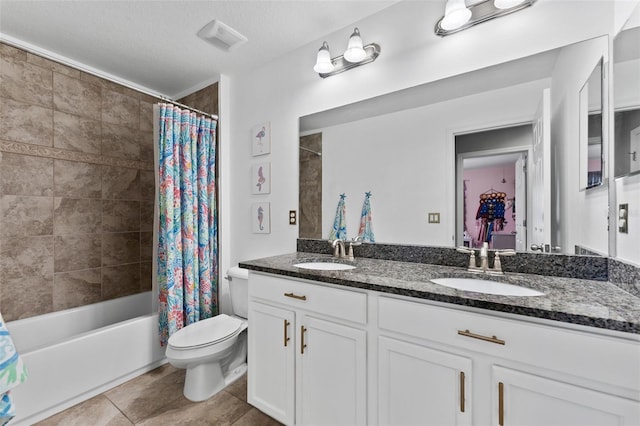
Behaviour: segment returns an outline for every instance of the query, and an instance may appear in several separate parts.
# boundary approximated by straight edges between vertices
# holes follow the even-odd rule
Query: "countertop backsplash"
[[[561,254],[555,254],[543,255],[531,253],[519,253],[515,256],[501,258],[503,272],[515,272],[519,273],[603,281],[609,281],[609,258],[597,256],[577,256]],[[458,252],[454,247],[442,247],[378,243],[372,244],[365,243],[353,247],[355,256],[367,258],[460,267],[467,267],[469,255]],[[332,254],[332,249],[328,240],[310,239],[297,239],[297,251],[322,254]],[[494,252],[489,250],[489,265],[493,265]],[[621,271],[623,275],[629,272]],[[632,266],[622,264],[628,268]]]

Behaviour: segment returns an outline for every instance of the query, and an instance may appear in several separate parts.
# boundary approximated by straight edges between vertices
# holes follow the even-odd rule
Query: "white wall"
[[[616,180],[616,187],[617,205],[627,203],[629,208],[628,215],[628,224],[629,234],[619,233],[617,226],[612,232],[617,232],[617,252],[616,257],[620,259],[640,266],[640,240],[638,236],[640,228],[640,174]],[[617,218],[618,207],[612,210]]]
[[[345,44],[353,26],[332,34],[262,67],[231,77],[231,110],[229,124],[231,131],[229,143],[232,176],[229,212],[232,239],[222,249],[230,253],[227,261],[233,263],[243,260],[294,251],[298,228],[288,224],[288,210],[298,208],[298,117],[375,96],[555,48],[608,33],[614,25],[614,3],[607,1],[582,2],[578,8],[575,1],[540,0],[532,8],[445,38],[436,37],[432,31],[433,25],[442,14],[443,2],[401,2],[354,25],[358,25],[366,42],[375,41],[381,45],[382,53],[376,62],[324,80],[319,78],[312,70],[316,52],[324,39],[335,48],[334,56],[339,54],[337,47]],[[262,121],[270,121],[272,130],[272,152],[266,159],[272,162],[272,194],[259,197],[250,195],[249,169],[256,160],[251,157],[249,128]],[[271,201],[271,235],[252,234],[250,230],[249,205],[259,199]],[[449,191],[453,188],[454,168],[444,166],[442,180]]]
[[[323,136],[323,170],[331,171],[323,174],[323,237],[327,239],[334,220],[339,194],[347,193],[347,226],[349,239],[357,234],[365,191],[373,191],[371,201],[374,231],[378,242],[450,246],[454,244],[452,235],[455,225],[455,187],[445,182],[444,176],[448,176],[453,165],[451,154],[452,148],[451,135],[457,130],[483,130],[492,126],[532,121],[542,89],[550,84],[546,79],[438,103],[321,129]],[[440,212],[441,224],[428,224],[427,212]]]

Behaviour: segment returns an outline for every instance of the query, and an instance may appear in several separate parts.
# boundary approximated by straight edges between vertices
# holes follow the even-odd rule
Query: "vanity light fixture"
[[[464,0],[447,0],[445,11],[445,15],[436,23],[434,31],[436,35],[443,37],[466,29],[478,24],[484,22],[524,9],[534,4],[538,0],[467,0],[473,3],[467,6]]]
[[[372,62],[380,55],[380,45],[373,43],[363,46],[362,39],[358,28],[355,28],[349,39],[347,49],[342,56],[331,58],[328,43],[324,41],[318,52],[316,63],[313,69],[323,78],[338,74],[352,68]]]

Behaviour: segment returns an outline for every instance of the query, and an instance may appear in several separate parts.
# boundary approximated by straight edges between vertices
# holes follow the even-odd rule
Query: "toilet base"
[[[242,364],[230,371],[224,376],[220,364],[220,362],[214,363],[205,363],[197,365],[191,368],[187,368],[183,393],[188,400],[195,402],[200,402],[210,398],[244,375],[247,370],[247,363]]]

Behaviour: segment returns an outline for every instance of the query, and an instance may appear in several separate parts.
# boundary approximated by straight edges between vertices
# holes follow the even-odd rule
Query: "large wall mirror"
[[[640,27],[626,29],[619,33],[614,40],[614,111],[615,169],[615,178],[640,173]]]
[[[365,194],[369,192],[376,242],[441,246],[463,245],[466,234],[477,237],[482,221],[473,217],[469,210],[478,208],[479,195],[467,195],[471,201],[465,209],[462,200],[466,180],[482,174],[482,190],[504,192],[505,214],[501,219],[499,233],[518,236],[501,238],[503,245],[518,241],[518,249],[531,251],[534,217],[538,218],[541,250],[575,254],[578,246],[598,254],[608,254],[608,195],[589,199],[587,192],[578,190],[579,92],[599,58],[608,57],[608,37],[603,36],[531,56],[309,115],[300,118],[300,216],[299,237],[327,239],[335,217],[340,194],[346,194],[348,238],[357,235]],[[517,141],[506,141],[501,145],[473,135],[497,133],[511,134],[510,128],[519,128]],[[466,143],[463,150],[469,161],[470,177],[465,177],[457,163],[458,143]],[[599,229],[584,240],[580,222],[593,231],[595,223]],[[544,151],[534,149],[534,142],[544,140],[547,146]],[[468,215],[466,227],[461,224]]]
[[[600,59],[580,91],[580,185],[580,189],[588,189],[601,185],[603,181],[603,137],[604,133],[603,118],[603,61]]]

